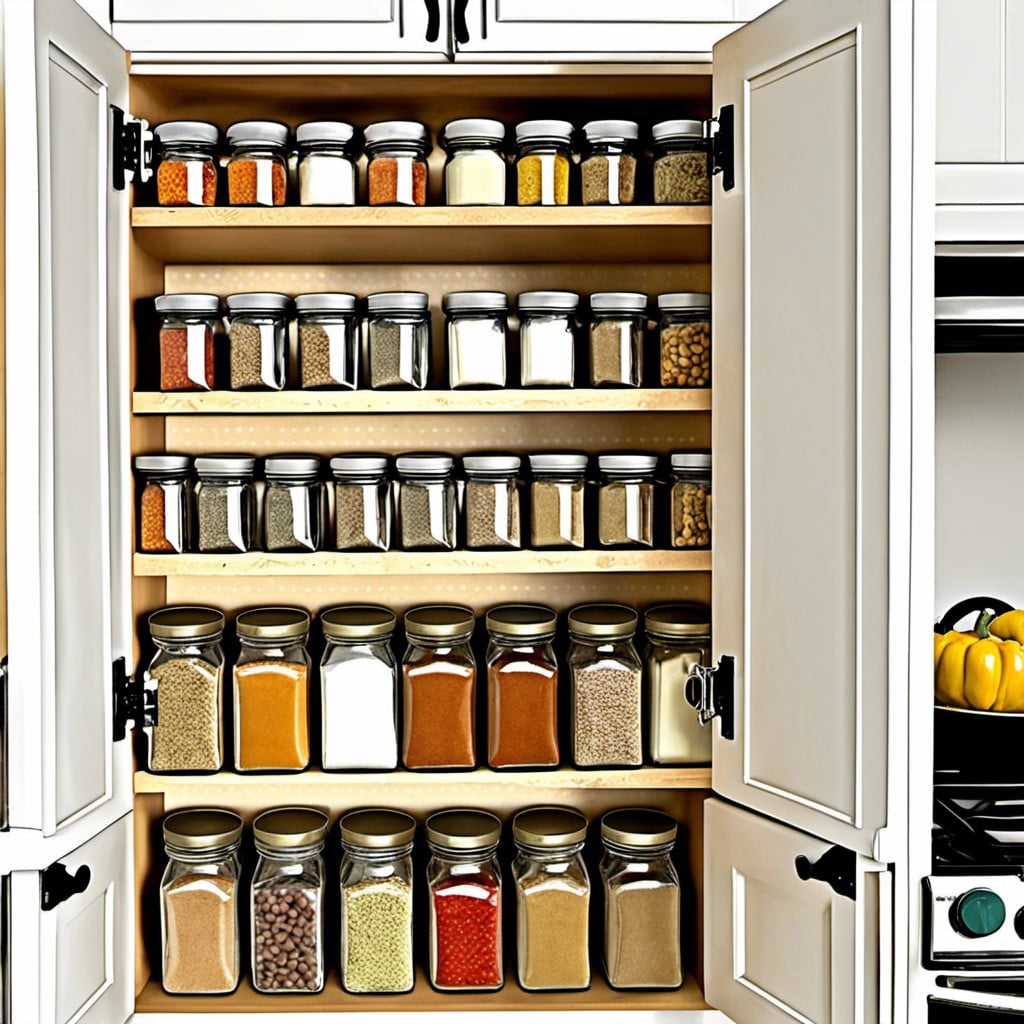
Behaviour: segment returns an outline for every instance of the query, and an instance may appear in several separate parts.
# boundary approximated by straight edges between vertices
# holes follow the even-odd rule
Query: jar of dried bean
[[[418,292],[387,292],[368,295],[367,347],[370,386],[374,389],[406,388],[425,389],[428,380],[431,337],[431,324],[427,294]]]
[[[654,125],[652,131],[654,143],[654,199],[656,204],[707,204],[711,202],[711,183],[709,163],[709,144],[704,134],[704,123],[698,120],[671,120]]]
[[[659,334],[661,369],[660,376],[662,386],[674,386],[692,388],[705,388],[710,386],[711,352],[710,293],[670,293],[657,296],[660,313]]]
[[[391,535],[391,517],[390,486],[387,476],[388,459],[384,456],[355,454],[333,457],[330,464],[334,481],[334,502],[335,546],[338,551],[389,550]]]
[[[598,120],[585,123],[583,130],[586,142],[581,165],[582,199],[584,205],[605,204],[609,205],[630,204],[634,201],[637,160],[636,153],[638,126],[636,122],[625,120]]]
[[[671,545],[676,548],[709,548],[711,544],[711,453],[696,452],[673,452],[670,457],[673,479],[671,490]]]
[[[677,989],[683,982],[681,947],[680,881],[671,856],[677,833],[677,823],[665,814],[652,810],[627,808],[608,812],[601,821],[601,835],[604,848],[600,869],[604,893],[605,918],[604,965],[609,984],[616,989],[654,988]]]
[[[465,544],[468,549],[518,549],[522,546],[521,531],[521,486],[519,476],[521,457],[512,455],[475,455],[462,458],[466,478],[463,497],[465,521]]]
[[[601,476],[598,487],[598,539],[601,546],[622,547],[652,547],[654,543],[654,503],[656,455],[640,453],[607,453],[599,456],[598,463]]]
[[[276,293],[238,293],[227,297],[231,388],[235,390],[255,389],[282,390],[286,381],[287,316],[290,300],[287,296]]]
[[[451,810],[437,813],[428,818],[425,829],[431,856],[427,869],[430,913],[430,979],[433,986],[441,991],[462,990],[486,991],[499,989],[503,983],[501,876],[496,853],[501,836],[501,820],[488,812],[476,810]]]
[[[231,206],[284,206],[287,193],[287,151],[288,129],[286,125],[271,121],[243,121],[231,125],[226,132],[227,140],[231,153],[227,167],[228,201]]]
[[[321,548],[323,508],[323,489],[319,479],[320,461],[316,456],[288,455],[267,457],[264,463],[266,482],[263,499],[264,550],[268,552],[315,551]]]
[[[214,335],[220,304],[218,296],[201,294],[170,294],[156,297],[154,304],[160,321],[159,336],[160,360],[160,390],[166,392],[180,391],[213,390],[215,383]]]
[[[555,807],[536,807],[519,812],[513,820],[513,833],[516,849],[512,870],[516,892],[517,911],[516,918],[518,975],[520,984],[526,990],[581,990],[590,986],[589,937],[590,880],[582,855],[589,821],[578,811]]]
[[[253,821],[253,838],[258,857],[251,889],[251,952],[254,989],[266,993],[314,993],[323,990],[325,971],[324,942],[324,915],[325,873],[322,853],[328,828],[328,816],[319,810],[297,807],[286,807],[263,812]]]
[[[573,758],[578,767],[616,766],[639,767],[642,763],[641,718],[641,661],[632,641],[638,622],[635,609],[613,604],[580,605],[569,613],[570,644],[567,659],[571,682]]]
[[[135,467],[140,479],[139,498],[138,551],[149,553],[181,553],[187,551],[191,540],[191,525],[190,474],[192,461],[188,456],[162,454],[136,457]]]
[[[340,829],[343,854],[340,867],[341,981],[346,991],[353,993],[398,993],[410,991],[414,985],[413,938],[413,869],[411,856],[416,828],[416,821],[406,813],[385,809],[368,809],[350,812],[341,818]]]
[[[233,673],[235,766],[238,771],[301,770],[309,765],[309,683],[310,661],[306,648],[310,620],[307,612],[291,608],[264,608],[241,613],[236,620],[236,632],[240,647]]]
[[[299,199],[301,206],[355,206],[357,178],[356,163],[359,153],[354,141],[355,129],[351,124],[337,121],[306,122],[297,128]]]
[[[426,158],[430,148],[429,132],[423,124],[413,121],[384,121],[366,126],[364,140],[367,157],[368,201],[370,206],[389,205],[423,206],[426,202],[428,167]]]
[[[406,767],[414,769],[470,768],[476,765],[475,721],[476,663],[470,644],[475,624],[473,610],[460,606],[437,605],[415,608],[405,613],[404,624],[408,644],[403,660],[403,716],[404,720],[403,761]]]
[[[355,389],[358,385],[360,345],[359,321],[356,312],[356,299],[354,295],[342,293],[316,293],[297,296],[295,300],[301,383],[302,388]]]
[[[529,455],[532,478],[530,489],[531,521],[531,545],[535,548],[583,548],[585,544],[584,509],[585,477],[588,461],[587,455],[576,453],[540,453]]]
[[[454,550],[456,546],[456,524],[457,490],[452,473],[454,461],[451,456],[435,453],[416,453],[400,456],[396,459],[398,531],[400,546],[403,550]]]
[[[240,978],[239,904],[240,866],[238,853],[243,827],[241,817],[229,811],[213,809],[181,810],[167,816],[163,823],[164,848],[168,858],[160,884],[162,959],[162,988],[170,994],[223,994],[235,991]]]
[[[209,123],[193,121],[164,122],[153,130],[157,146],[156,188],[158,204],[162,206],[212,206],[216,204],[217,176],[215,157],[219,134],[217,127]]]
[[[255,459],[250,456],[202,456],[195,459],[197,481],[196,486],[197,550],[202,553],[243,553],[252,550],[255,539],[256,512],[254,478]]]
[[[506,383],[506,354],[508,335],[508,298],[503,292],[454,292],[444,296],[443,307],[447,315],[446,328],[450,388],[491,387],[504,387]]]
[[[590,364],[590,382],[592,387],[609,386],[639,387],[643,380],[643,354],[645,330],[647,325],[647,297],[644,293],[630,292],[604,292],[591,295],[591,318],[589,330]]]
[[[579,295],[573,292],[553,291],[524,292],[518,296],[518,312],[520,324],[520,346],[521,386],[526,387],[572,387],[574,382],[575,349],[576,345],[575,324]]]
[[[571,141],[573,129],[571,123],[560,120],[530,120],[519,123],[516,127],[517,154],[516,163],[518,205],[566,205],[569,200],[569,179],[571,159]]]
[[[506,198],[506,160],[504,149],[506,130],[501,121],[484,118],[464,118],[449,122],[445,127],[440,142],[447,154],[445,169],[445,185],[446,203],[450,206],[480,205],[485,206],[504,206]]]
[[[224,761],[223,708],[222,682],[224,658],[221,642],[224,626],[224,615],[213,609],[201,607],[172,607],[158,610],[149,616],[149,633],[156,651],[143,675],[143,687],[146,694],[145,733],[148,745],[148,768],[152,771],[214,772],[220,770]]]

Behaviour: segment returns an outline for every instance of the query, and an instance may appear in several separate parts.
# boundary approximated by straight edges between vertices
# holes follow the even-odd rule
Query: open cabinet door
[[[130,752],[127,743],[113,743],[113,660],[128,652],[130,563],[128,559],[126,326],[127,191],[113,188],[112,104],[127,111],[127,69],[124,51],[72,0],[5,0],[3,7],[3,79],[5,110],[7,414],[8,499],[7,538],[9,593],[9,818],[12,828],[40,829],[46,834],[95,811],[95,832],[130,809]]]

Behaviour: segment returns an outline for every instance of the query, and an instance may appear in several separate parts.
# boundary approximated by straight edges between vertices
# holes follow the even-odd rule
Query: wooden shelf
[[[338,208],[298,207],[258,208],[240,207],[134,208],[130,214],[136,242],[148,253],[167,263],[431,263],[578,262],[709,262],[711,206],[439,207],[360,207]]]
[[[185,554],[179,555],[135,554],[134,572],[137,577],[218,576],[313,576],[454,574],[458,575],[600,573],[607,572],[703,572],[712,570],[711,551],[615,550],[611,551],[413,552],[354,553],[322,552],[307,554]]]

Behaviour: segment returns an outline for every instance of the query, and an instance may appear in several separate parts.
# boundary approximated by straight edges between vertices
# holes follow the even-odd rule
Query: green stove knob
[[[952,923],[957,932],[967,937],[978,938],[991,935],[1001,928],[1006,918],[1006,909],[1002,898],[990,889],[976,888],[965,893],[956,900],[951,912]]]

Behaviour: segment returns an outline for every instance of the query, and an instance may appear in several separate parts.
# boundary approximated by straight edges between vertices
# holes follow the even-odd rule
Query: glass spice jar
[[[268,390],[282,390],[286,381],[287,316],[290,300],[287,296],[276,293],[239,293],[227,297],[230,365],[230,385],[233,390],[257,389]]]
[[[406,813],[385,809],[366,809],[346,813],[340,820],[341,845],[343,852],[340,868],[341,983],[346,991],[352,993],[399,993],[411,991],[415,981],[413,954],[413,869],[411,856],[416,828],[416,821]]]
[[[599,456],[598,464],[601,476],[598,486],[598,539],[601,546],[622,547],[652,547],[654,540],[654,476],[658,460],[656,455],[640,453],[607,453]]]
[[[711,342],[710,331],[710,314],[711,296],[707,293],[668,293],[658,296],[660,319],[658,328],[661,366],[660,378],[662,386],[675,386],[689,388],[704,388],[710,386]]]
[[[195,491],[198,540],[196,549],[202,553],[246,553],[254,547],[256,518],[255,489],[253,481],[255,460],[252,456],[204,456],[195,458],[197,480]]]
[[[307,612],[291,608],[265,608],[242,612],[236,619],[236,633],[240,647],[233,671],[235,769],[241,772],[276,770],[297,771],[308,767],[310,754],[309,731],[309,681],[310,661],[306,648],[310,620]]]
[[[558,291],[536,291],[519,294],[517,303],[520,326],[520,367],[522,387],[572,387],[574,382],[575,346],[575,319],[579,301],[578,293]]]
[[[518,812],[513,821],[513,836],[516,848],[512,871],[516,892],[517,913],[516,919],[518,978],[522,988],[528,991],[549,990],[582,990],[590,987],[589,936],[590,880],[582,855],[589,821],[578,811],[555,807],[537,807]]]
[[[164,392],[187,391],[210,391],[215,385],[214,334],[221,301],[217,296],[201,294],[169,294],[156,297],[153,302],[159,318],[160,390]]]
[[[221,644],[225,619],[221,612],[205,607],[169,607],[154,612],[148,617],[149,633],[156,651],[142,677],[146,699],[145,732],[148,748],[147,767],[153,772],[213,772],[221,770],[224,760],[223,710],[223,679],[224,656]]]
[[[673,548],[710,548],[711,542],[711,452],[672,452],[670,458],[673,481],[670,492],[671,514],[671,543]]]
[[[531,545],[535,548],[585,548],[584,506],[585,480],[588,456],[577,453],[538,453],[529,456],[532,478],[530,489],[531,523]]]
[[[595,120],[584,125],[583,131],[586,142],[581,164],[582,201],[584,205],[611,205],[630,204],[634,202],[637,160],[636,155],[638,123],[626,120]]]
[[[456,546],[456,524],[457,490],[452,474],[454,460],[451,456],[438,453],[416,453],[398,456],[396,460],[398,536],[401,550],[454,550]]]
[[[354,605],[325,610],[320,616],[325,645],[320,667],[321,699],[321,741],[322,763],[325,770],[395,769],[398,762],[397,720],[398,716],[397,667],[391,644],[397,616],[389,609],[372,605]]]
[[[512,455],[472,455],[462,459],[466,478],[463,496],[465,523],[465,544],[468,549],[518,549],[522,547],[521,528],[521,484],[518,476],[521,463],[520,457]]]
[[[301,385],[305,389],[357,389],[359,374],[360,336],[355,295],[343,293],[312,293],[297,296],[295,300]]]
[[[354,206],[356,201],[357,179],[356,162],[359,155],[355,140],[355,128],[350,124],[338,121],[314,121],[299,125],[297,129],[299,200],[301,206]]]
[[[638,618],[635,609],[613,604],[581,605],[570,611],[568,619],[570,642],[567,658],[571,687],[573,757],[576,765],[581,768],[602,766],[639,767],[642,763],[641,718],[641,687],[642,665],[633,643]]]
[[[494,768],[557,767],[559,760],[558,729],[558,666],[552,645],[558,617],[552,608],[536,605],[506,605],[494,608],[485,616],[489,639],[486,655],[488,686],[488,764]]]
[[[503,292],[455,292],[443,296],[443,308],[447,315],[446,325],[449,379],[449,386],[454,389],[473,387],[504,387],[506,383],[506,354],[508,335],[508,298]]]
[[[287,185],[287,156],[286,147],[289,133],[286,125],[272,121],[242,121],[231,125],[226,131],[227,141],[231,154],[227,165],[228,201],[231,206],[282,206],[286,203]]]
[[[239,907],[240,865],[238,853],[243,827],[241,817],[229,811],[213,809],[175,811],[164,819],[162,830],[167,861],[160,884],[162,967],[162,987],[168,994],[226,994],[236,990],[240,977]]]
[[[476,665],[470,642],[476,622],[472,610],[461,606],[437,605],[414,608],[405,614],[404,623],[408,644],[403,660],[403,716],[404,720],[403,763],[409,769],[471,768],[476,766],[475,720]]]
[[[520,122],[516,127],[517,156],[516,163],[518,205],[564,205],[568,204],[572,127],[571,123],[560,120],[531,120]]]
[[[191,538],[190,476],[192,461],[189,456],[161,454],[136,457],[134,464],[142,485],[139,491],[138,550],[145,553],[182,553],[188,550]]]
[[[214,206],[216,202],[217,183],[216,150],[220,133],[215,125],[197,121],[173,121],[158,125],[153,131],[157,146],[156,188],[158,206]]]
[[[627,808],[608,812],[601,821],[601,834],[604,850],[600,868],[604,893],[605,915],[604,965],[609,984],[616,989],[654,988],[677,989],[682,983],[680,883],[671,855],[677,832],[677,823],[659,811]]]
[[[367,344],[370,387],[374,389],[405,388],[422,389],[426,387],[429,373],[431,325],[427,294],[419,292],[386,292],[368,295]]]
[[[391,523],[390,485],[387,478],[388,459],[383,456],[355,454],[333,457],[330,462],[334,483],[334,504],[335,548],[340,551],[378,550],[385,551],[390,547]]]
[[[502,122],[485,118],[464,118],[451,121],[444,127],[440,143],[447,154],[445,169],[445,183],[446,203],[450,206],[504,206],[506,199],[506,175],[507,163],[503,149],[507,130]]]
[[[671,204],[682,205],[707,204],[711,202],[711,182],[708,155],[708,141],[704,135],[704,123],[698,120],[670,120],[654,125],[652,132],[654,144],[654,200],[656,204]]]
[[[436,813],[426,820],[425,831],[431,857],[427,868],[430,914],[430,978],[432,986],[441,991],[475,990],[483,991],[500,989],[503,983],[501,876],[496,853],[501,834],[501,821],[487,811],[455,809]]]
[[[316,456],[294,455],[268,456],[263,463],[266,482],[263,499],[264,549],[268,552],[315,551],[321,548],[323,508],[323,489],[319,479],[320,461]]]
[[[644,339],[647,322],[647,297],[644,293],[630,292],[593,293],[590,298],[591,316],[589,331],[590,355],[590,383],[592,387],[611,386],[640,387],[643,381],[643,359]]]
[[[311,808],[285,807],[262,812],[253,822],[253,838],[258,857],[251,888],[251,952],[254,989],[259,992],[276,994],[320,992],[323,988],[325,976],[324,925],[325,870],[322,853],[325,843],[329,818],[322,812]]]
[[[426,158],[431,147],[427,128],[418,121],[381,121],[367,126],[364,133],[364,143],[367,156],[368,200],[370,206],[389,205],[423,206],[426,202],[428,167]]]

